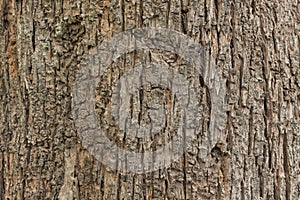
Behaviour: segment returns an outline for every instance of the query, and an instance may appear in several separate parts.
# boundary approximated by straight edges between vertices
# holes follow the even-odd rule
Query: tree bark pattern
[[[82,1],[78,0],[10,0],[0,0],[0,90],[1,95],[0,114],[0,199],[284,199],[291,200],[300,198],[300,61],[300,14],[300,1],[232,0],[117,0],[113,1],[103,0]],[[83,56],[92,48],[116,34],[126,30],[143,27],[161,27],[176,30],[189,36],[205,48],[207,58],[221,68],[227,84],[227,126],[220,140],[206,160],[199,160],[197,146],[192,150],[187,152],[167,169],[142,175],[124,175],[108,170],[83,148],[75,130],[71,110],[72,94],[72,86]],[[112,86],[111,80],[132,67],[139,61],[146,63],[150,60],[149,52],[135,52],[124,56],[112,65],[110,73],[106,74],[103,91]],[[209,113],[209,96],[204,85],[199,85],[204,110],[202,115],[203,131],[208,131]],[[162,59],[172,61],[172,55],[163,54]],[[173,67],[180,67],[180,63],[175,63]],[[150,91],[149,95],[155,95]]]

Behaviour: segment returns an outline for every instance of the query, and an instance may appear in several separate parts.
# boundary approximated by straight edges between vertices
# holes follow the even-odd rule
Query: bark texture
[[[257,199],[280,199],[293,200],[300,199],[300,2],[296,0],[164,0],[113,0],[0,0],[0,173],[0,199]],[[141,175],[124,175],[108,170],[83,148],[75,130],[71,112],[72,86],[82,58],[89,50],[115,34],[131,29],[143,27],[161,27],[176,30],[189,36],[205,48],[207,57],[222,69],[223,75],[227,82],[227,126],[220,140],[206,160],[198,159],[199,150],[196,144],[167,169]],[[112,65],[110,71],[105,74],[98,90],[99,102],[96,107],[100,123],[106,123],[101,117],[110,97],[114,81],[138,62],[147,63],[155,58],[164,60],[171,66],[179,69],[182,65],[174,55],[152,51],[145,52],[139,51],[125,55]],[[141,107],[168,104],[168,91],[160,88],[145,88],[133,98],[140,103],[140,120],[148,121],[145,112]],[[208,131],[210,102],[208,91],[200,79],[184,68],[183,73],[195,81],[201,100],[203,133]],[[123,140],[123,146],[138,151],[142,149],[142,145],[135,141]],[[160,139],[156,139],[153,146],[160,145]]]

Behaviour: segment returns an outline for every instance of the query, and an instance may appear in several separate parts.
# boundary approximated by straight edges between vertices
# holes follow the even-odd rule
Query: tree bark
[[[41,1],[7,0],[0,0],[0,103],[0,199],[279,199],[293,200],[300,199],[300,27],[300,5],[298,1],[234,0],[136,0],[132,1],[118,0],[113,1],[103,0],[45,0]],[[178,31],[186,35],[204,47],[208,60],[219,67],[226,82],[227,104],[227,123],[219,141],[205,160],[198,159],[199,150],[197,143],[168,168],[145,174],[122,174],[108,169],[84,148],[75,128],[72,113],[72,87],[83,58],[91,49],[119,33],[133,28],[160,27]],[[153,51],[134,51],[119,58],[102,78],[97,89],[99,122],[104,123],[103,115],[109,104],[114,81],[138,62],[148,63],[155,58],[163,60],[172,67],[179,69],[182,65],[172,54]],[[185,70],[184,74],[199,82],[197,89],[200,95],[202,132],[207,133],[210,119],[210,97],[206,87],[197,76]],[[153,103],[167,98],[169,90],[151,89],[143,91],[135,97],[142,107]],[[139,142],[126,140],[121,146],[139,151],[143,148]],[[111,126],[109,137],[116,140]],[[139,120],[143,120],[144,110],[138,110],[141,114]],[[167,136],[159,135],[162,139]],[[159,144],[155,141],[154,146]]]

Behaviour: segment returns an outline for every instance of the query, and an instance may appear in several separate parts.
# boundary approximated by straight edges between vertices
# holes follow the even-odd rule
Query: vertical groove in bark
[[[286,185],[286,191],[285,198],[288,200],[290,200],[291,193],[290,189],[291,190],[290,176],[290,172],[289,167],[290,169],[289,162],[288,147],[288,143],[287,134],[285,131],[283,138],[283,151],[284,161],[283,161],[285,177]]]

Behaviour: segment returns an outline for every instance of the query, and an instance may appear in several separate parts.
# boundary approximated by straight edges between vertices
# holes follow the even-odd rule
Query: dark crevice
[[[146,187],[146,176],[144,172],[143,173],[143,199],[146,200],[147,200],[147,196],[146,189],[147,185]],[[144,166],[142,166],[143,168],[144,170]],[[143,153],[142,157],[144,155]],[[143,161],[145,160],[143,159],[142,159]]]
[[[183,180],[184,194],[184,199],[186,200],[187,198],[187,179],[186,164],[186,153],[184,153],[183,158]]]
[[[275,54],[279,53],[278,52],[277,46],[276,43],[275,28],[273,31],[272,29],[272,39],[274,47]]]
[[[124,0],[119,1],[121,2],[121,17],[122,23],[121,21],[122,31],[125,31],[125,5]]]
[[[118,177],[118,181],[117,186],[118,184],[117,191],[117,200],[120,200],[122,198],[120,197],[121,191],[121,175],[119,172]],[[119,160],[118,158],[117,161]],[[118,165],[117,168],[118,170]]]
[[[187,20],[188,18],[187,17],[188,9],[185,9],[183,3],[183,2],[184,1],[180,0],[181,8],[181,16],[180,14],[181,20],[181,29],[184,34],[187,34],[187,26],[188,20]]]
[[[1,166],[0,171],[0,197],[1,197],[0,199],[2,200],[2,196],[3,198],[5,194],[5,188],[4,173],[5,169],[4,168],[5,164],[4,159],[4,154],[5,153],[1,152],[1,163],[0,168]]]
[[[264,144],[263,147],[263,169],[266,163],[267,157],[267,155],[268,153],[266,152],[268,152],[267,149],[268,148],[266,144]]]
[[[19,5],[20,15],[22,15],[23,11],[22,6],[23,8],[23,0],[18,0],[20,1],[17,1]]]
[[[144,20],[143,19],[143,13],[144,15],[143,10],[143,0],[140,0],[140,5],[139,3],[140,8],[139,6],[140,10],[140,14],[139,19],[140,20],[139,24],[139,28],[143,27]]]
[[[242,107],[242,96],[243,84],[244,68],[244,64],[245,62],[243,57],[241,57],[242,63],[240,66],[239,70],[240,74],[239,81],[239,106]]]
[[[252,10],[252,15],[255,15],[256,11],[255,6],[256,8],[256,0],[252,0],[251,4]]]
[[[276,174],[274,174],[274,186],[273,188],[275,193],[274,196],[275,200],[280,200],[280,182],[279,169],[277,169],[276,172]]]
[[[167,4],[166,20],[166,28],[169,28],[169,21],[170,15],[171,1],[168,1]]]
[[[213,148],[212,147],[211,154],[212,158],[215,158],[218,163],[222,158],[224,155],[219,146],[218,145],[217,143]]]
[[[250,111],[249,125],[248,138],[248,155],[251,155],[252,153],[252,146],[253,138],[252,140],[253,132],[253,121],[254,117],[253,112],[253,106],[251,106]]]
[[[35,27],[36,25],[34,19],[32,19],[32,38],[31,36],[32,43],[33,53],[35,50],[35,31],[36,33]]]
[[[64,8],[64,0],[61,0],[61,5],[60,9],[61,8],[60,12],[61,12],[62,15],[64,11],[64,10],[63,6]]]
[[[231,68],[233,69],[235,67],[234,52],[234,34],[233,32],[233,36],[230,42],[230,46],[231,58]]]
[[[263,43],[261,46],[263,58],[263,74],[265,82],[264,89],[265,93],[264,100],[264,121],[265,125],[264,134],[266,141],[267,139],[268,147],[268,151],[269,157],[268,162],[268,166],[271,170],[272,166],[272,141],[271,128],[273,127],[269,127],[272,125],[272,103],[270,95],[270,87],[269,82],[271,77],[270,72],[271,74],[270,69],[268,61],[268,51],[267,44]],[[267,40],[266,34],[263,28],[264,27],[264,23],[261,16],[260,21],[261,27],[260,27],[264,41],[268,41]]]
[[[139,96],[140,102],[139,100],[140,107],[140,111],[138,115],[138,124],[141,125],[141,123],[143,112],[143,103],[144,95],[143,86],[140,90],[139,88]]]
[[[216,16],[218,20],[218,10],[219,12],[218,4],[218,0],[214,0],[216,11],[215,9],[216,12]]]
[[[259,190],[260,194],[260,197],[263,198],[264,198],[264,180],[262,172],[261,167],[259,167],[258,170],[259,179],[260,185],[259,184],[260,192]]]
[[[53,0],[51,3],[52,3],[52,9],[53,7],[52,11],[53,9],[52,14],[52,18],[55,19],[56,7],[56,1]]]
[[[207,2],[208,1],[204,0],[204,15],[205,23],[209,22],[208,21],[208,12],[207,5],[206,7]],[[205,26],[205,25],[204,24],[204,26]]]
[[[228,199],[232,199],[233,191],[234,184],[231,184],[230,187],[230,193],[229,197],[231,197]],[[234,180],[234,176],[232,172],[231,177],[231,179]]]
[[[132,187],[131,185],[132,189],[132,198],[130,199],[134,200],[135,198],[134,199],[135,194],[134,196],[135,192],[135,176],[133,176]]]
[[[241,182],[241,199],[244,200],[246,199],[245,194],[245,183],[244,183],[246,178],[246,174],[247,168],[246,170],[247,165],[246,161],[246,157],[244,155],[244,161],[243,166],[244,164],[243,169],[243,180]]]
[[[245,188],[244,184],[244,180],[242,180],[241,183],[241,200],[245,200],[245,189],[244,186]]]
[[[168,186],[168,180],[165,180],[165,191],[168,191],[168,188],[169,186]],[[164,195],[164,199],[166,199],[169,198],[167,197],[167,192],[165,193],[165,195]],[[152,183],[154,183],[152,182]],[[152,184],[152,185],[154,185]]]
[[[287,132],[284,132],[283,143],[283,156],[284,164],[283,162],[284,168],[285,177],[286,185],[286,200],[290,200],[291,187],[290,178],[290,171],[289,160],[288,145],[288,141]],[[288,125],[285,127],[289,127]]]

